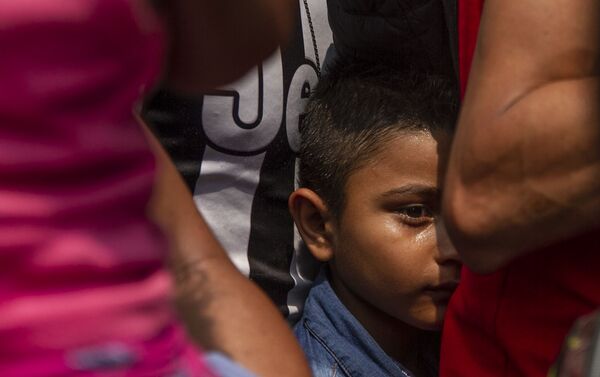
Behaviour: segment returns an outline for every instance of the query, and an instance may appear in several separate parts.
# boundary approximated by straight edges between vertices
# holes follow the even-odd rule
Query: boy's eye
[[[398,212],[404,214],[409,217],[414,218],[426,217],[430,217],[432,216],[431,212],[426,206],[422,205],[410,205],[412,206],[407,206],[400,209],[399,210]]]
[[[423,205],[409,205],[398,209],[396,212],[402,216],[408,223],[417,225],[421,223],[426,222],[433,217],[432,211],[427,206]]]

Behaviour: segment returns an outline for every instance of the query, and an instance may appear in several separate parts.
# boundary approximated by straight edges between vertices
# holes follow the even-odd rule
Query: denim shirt
[[[310,292],[306,302],[303,315],[294,328],[294,332],[308,359],[310,366],[315,377],[387,377],[391,376],[406,377],[413,377],[412,373],[387,355],[358,321],[338,299],[324,273],[322,272]]]

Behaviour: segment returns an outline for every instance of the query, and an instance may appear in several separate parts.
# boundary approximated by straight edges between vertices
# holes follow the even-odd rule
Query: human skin
[[[169,261],[175,282],[175,291],[179,312],[187,327],[190,337],[204,349],[222,352],[259,376],[309,376],[310,372],[302,352],[285,321],[268,298],[236,269],[198,211],[190,193],[169,157],[139,117],[157,161],[157,175],[152,199],[148,208],[149,215],[166,235],[170,245]],[[291,25],[291,1],[285,0],[204,1],[192,0],[166,0],[159,3],[159,10],[166,16],[170,43],[164,80],[173,89],[185,92],[198,93],[233,80],[270,53],[284,40]]]
[[[149,215],[166,235],[170,245],[169,261],[175,282],[175,293],[179,311],[192,339],[205,350],[220,351],[258,375],[267,377],[292,376],[311,376],[303,354],[290,329],[277,309],[262,291],[236,269],[196,208],[189,190],[166,153],[148,129],[144,128],[158,163],[157,178],[149,208]]]
[[[457,253],[448,238],[439,213],[439,174],[449,143],[449,137],[445,134],[436,135],[436,139],[426,132],[411,132],[397,136],[383,144],[379,151],[348,177],[345,187],[345,203],[339,219],[333,216],[321,198],[310,189],[300,188],[289,199],[290,210],[301,234],[309,249],[316,258],[329,263],[331,283],[338,297],[388,354],[416,373],[415,363],[418,339],[428,336],[427,332],[440,329],[449,299],[459,280],[460,264]],[[442,161],[438,162],[438,152]]]
[[[233,81],[241,76],[258,62],[262,61],[279,46],[286,43],[295,20],[293,11],[295,2],[291,0],[221,0],[217,1],[199,0],[165,0],[160,2],[159,8],[167,20],[169,40],[169,53],[166,61],[165,84],[177,91],[191,93],[208,90]]]
[[[443,214],[451,237],[466,264],[475,272],[486,273],[495,271],[522,255],[600,226],[600,81],[598,76],[600,65],[600,3],[596,0],[551,0],[543,3],[533,0],[486,0],[476,52],[451,154],[443,198]]]

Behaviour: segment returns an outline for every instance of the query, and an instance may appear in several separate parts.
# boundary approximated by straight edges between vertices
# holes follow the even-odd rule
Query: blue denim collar
[[[326,277],[326,273],[322,271],[310,292],[304,311],[304,326],[329,352],[348,376],[387,376],[410,377],[414,376],[409,371],[386,354],[366,330],[342,303],[334,292]]]

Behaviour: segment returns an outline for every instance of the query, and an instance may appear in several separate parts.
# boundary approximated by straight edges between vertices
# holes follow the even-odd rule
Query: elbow
[[[498,215],[494,203],[494,198],[462,183],[452,183],[447,185],[443,198],[442,209],[443,218],[449,236],[460,256],[464,265],[474,272],[482,274],[492,273],[509,263],[509,256],[502,247],[503,243],[499,236],[498,221]]]

